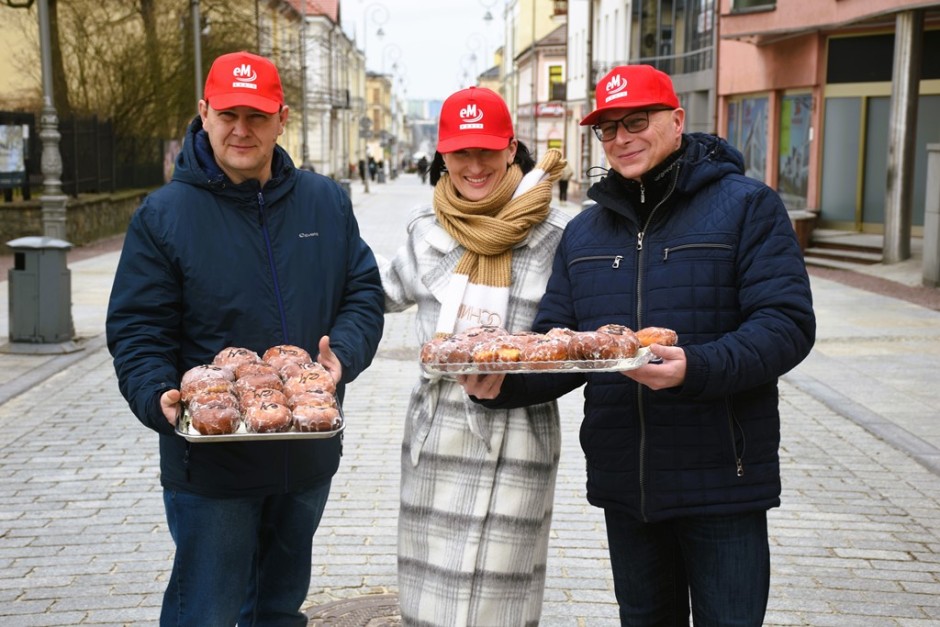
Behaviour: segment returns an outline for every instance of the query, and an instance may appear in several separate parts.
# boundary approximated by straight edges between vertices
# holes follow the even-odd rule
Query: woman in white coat
[[[398,553],[399,598],[404,625],[475,626],[505,627],[538,625],[543,597],[547,550],[560,445],[559,413],[555,402],[507,411],[490,411],[470,401],[455,380],[424,375],[414,388],[407,413],[402,458]],[[536,166],[526,147],[515,139],[508,107],[499,95],[485,88],[473,87],[452,94],[442,105],[436,153],[429,172],[434,189],[433,206],[420,208],[409,217],[407,243],[391,262],[381,264],[387,312],[401,311],[417,303],[417,335],[420,342],[483,324],[499,326],[513,332],[529,330],[550,273],[552,260],[568,216],[550,207],[553,186],[566,164],[557,150],[549,150]]]

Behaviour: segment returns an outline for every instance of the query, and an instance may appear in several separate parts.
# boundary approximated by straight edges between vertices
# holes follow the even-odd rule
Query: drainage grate
[[[400,613],[397,594],[382,594],[378,595],[366,595],[350,599],[336,601],[308,609],[308,627],[396,627],[401,625]]]

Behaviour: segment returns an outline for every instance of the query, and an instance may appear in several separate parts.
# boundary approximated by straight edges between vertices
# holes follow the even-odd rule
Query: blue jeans
[[[620,512],[605,510],[606,525],[616,596],[620,609],[621,624],[625,626],[688,626],[690,606],[694,627],[758,627],[762,625],[769,594],[770,564],[766,511],[723,516],[695,516],[654,523],[642,523]]]
[[[164,596],[160,623],[161,627],[285,627],[306,627],[308,621],[299,610],[306,597],[310,582],[312,539],[325,508],[330,488],[329,481],[324,486],[305,491],[262,497],[210,498],[184,492],[164,490],[164,501],[169,529],[176,546],[173,570]]]

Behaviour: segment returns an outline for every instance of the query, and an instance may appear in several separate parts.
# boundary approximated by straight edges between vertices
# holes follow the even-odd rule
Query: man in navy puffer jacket
[[[288,116],[277,70],[269,60],[243,52],[217,58],[208,75],[198,117],[191,123],[171,182],[147,197],[131,219],[111,294],[106,333],[121,391],[139,421],[160,435],[161,478],[168,526],[176,547],[174,565],[164,597],[160,626],[305,626],[308,622],[300,610],[309,589],[312,543],[341,455],[341,438],[193,443],[176,434],[182,373],[209,362],[226,347],[243,347],[262,354],[271,346],[294,344],[315,355],[338,384],[337,395],[371,363],[383,330],[384,297],[374,254],[361,238],[348,196],[336,183],[320,175],[296,169],[287,153],[276,145]]]
[[[809,281],[801,252],[784,205],[772,188],[744,176],[741,153],[716,136],[683,133],[684,117],[669,77],[651,66],[617,66],[597,84],[597,108],[583,120],[603,144],[611,169],[587,194],[596,202],[567,225],[534,326],[538,332],[561,326],[587,332],[612,322],[637,329],[655,325],[678,331],[678,346],[651,345],[651,351],[662,360],[625,373],[461,376],[466,391],[490,408],[547,402],[587,382],[580,440],[586,457],[588,501],[604,509],[617,599],[623,625],[688,625],[690,606],[695,625],[760,626],[767,604],[770,574],[766,511],[780,504],[778,378],[808,356],[816,335]]]

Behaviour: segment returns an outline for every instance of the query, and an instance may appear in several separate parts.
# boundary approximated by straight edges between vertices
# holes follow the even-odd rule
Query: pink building
[[[739,147],[746,157],[748,174],[779,190],[791,210],[806,209],[816,214],[819,227],[885,233],[886,259],[890,241],[923,231],[927,144],[940,142],[940,2],[919,0],[720,0],[717,66],[717,132]]]

